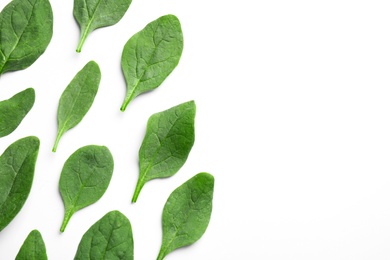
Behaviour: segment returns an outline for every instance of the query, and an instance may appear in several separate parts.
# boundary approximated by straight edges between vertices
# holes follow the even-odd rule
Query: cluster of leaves
[[[131,37],[124,46],[121,63],[127,87],[127,94],[120,110],[124,111],[130,102],[140,94],[154,89],[161,85],[178,64],[183,50],[183,35],[179,19],[173,15],[165,15],[150,23],[143,29]],[[195,122],[196,106],[194,101],[189,101],[152,115],[148,120],[145,136],[139,151],[139,176],[132,200],[135,204],[145,183],[156,178],[167,178],[177,173],[187,160],[195,140]],[[32,65],[46,49],[51,39],[53,31],[53,15],[49,0],[13,0],[0,12],[0,75],[6,72],[24,69]],[[178,248],[190,245],[199,239],[206,230],[211,216],[214,185],[214,177],[207,173],[199,173],[172,192],[164,206],[162,218],[163,235],[161,248],[157,259],[164,259],[166,255]],[[75,212],[96,202],[103,196],[109,185],[114,169],[114,161],[110,150],[106,146],[89,145],[76,150],[64,164],[59,183],[59,188],[65,207],[65,215],[60,231],[64,232],[69,221]],[[31,190],[40,143],[38,137],[25,137],[11,144],[0,157],[0,231],[10,223],[22,208]],[[134,243],[130,221],[120,211],[113,211],[108,213],[98,221],[85,233],[80,242],[75,259],[134,259]],[[80,123],[91,107],[97,94],[101,78],[101,72],[98,64],[91,60],[77,74],[62,93],[58,107],[58,131],[53,149],[55,153],[62,135]],[[88,35],[95,29],[113,25],[120,21],[130,6],[132,0],[75,0],[73,14],[80,26],[81,34],[77,52],[80,52]],[[35,90],[29,88],[0,103],[0,138],[9,135],[17,128],[33,106],[35,99]],[[39,231],[33,230],[28,236],[15,259],[47,259],[45,244]]]

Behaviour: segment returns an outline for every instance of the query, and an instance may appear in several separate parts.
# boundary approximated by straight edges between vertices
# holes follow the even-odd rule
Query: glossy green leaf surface
[[[38,138],[33,136],[20,139],[9,146],[0,157],[0,231],[4,229],[14,218],[22,208],[29,195],[33,181],[36,161],[37,159],[40,143]]]
[[[34,105],[35,99],[35,92],[33,88],[29,88],[21,92],[20,92],[9,99],[0,102],[0,137],[4,137],[12,133],[20,124],[24,118]]]
[[[101,74],[100,69],[97,63],[93,61],[88,62],[82,70],[77,73],[77,74],[66,88],[61,97],[59,102],[57,118],[58,122],[58,131],[55,143],[53,149],[54,153],[62,136],[65,132],[79,124],[89,110],[92,105],[98,90],[101,78]]]
[[[160,251],[157,260],[160,260],[164,259],[166,255],[178,248],[190,245],[200,239],[207,229],[210,219],[212,211],[212,205],[214,186],[214,177],[207,173],[199,173],[176,189],[169,197],[164,207],[162,219],[163,231],[163,239]]]
[[[40,232],[37,230],[32,230],[24,242],[20,250],[15,259],[16,260],[47,260],[48,258],[46,252],[46,247]]]
[[[120,110],[124,111],[129,103],[137,96],[142,93],[155,89],[165,80],[178,64],[183,50],[183,37],[180,22],[176,16],[172,15],[165,15],[150,23],[143,29],[130,38],[124,47],[122,55],[122,69],[127,85],[126,97]]]
[[[113,260],[119,259],[128,260],[133,260],[134,251],[132,229],[128,218],[118,211],[111,211],[89,228],[87,232],[83,236],[78,247],[76,255],[74,259],[79,260],[92,260],[96,259]]]
[[[136,188],[133,197],[132,202],[136,202],[142,188],[147,181],[157,178],[164,178],[169,177],[177,173],[184,164],[187,159],[195,140],[195,128],[194,123],[196,111],[196,106],[194,101],[190,101],[152,115],[149,119],[147,125],[146,133],[139,152],[139,158],[140,172]]]
[[[79,44],[76,51],[81,52],[84,43],[88,35],[93,31],[98,28],[109,26],[111,26],[119,22],[125,14],[129,7],[132,1],[130,0],[74,0],[74,8],[73,12],[74,16],[80,27],[81,33]]]
[[[53,32],[53,15],[51,6],[49,0],[13,0],[4,8],[0,14],[0,74],[7,72],[25,69],[31,65],[43,54],[51,40]]]
[[[113,173],[114,163],[111,153],[107,147],[103,146],[89,145],[79,149],[70,156],[65,163],[61,175],[59,185],[60,191],[65,207],[65,214],[62,226],[61,227],[61,231],[63,233],[70,219],[75,212],[98,201],[103,196],[109,185]]]

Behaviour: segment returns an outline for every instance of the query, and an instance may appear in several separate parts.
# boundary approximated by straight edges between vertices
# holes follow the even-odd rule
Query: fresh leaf
[[[74,7],[73,14],[79,25],[81,30],[81,35],[80,39],[79,44],[76,51],[81,52],[82,47],[88,35],[93,31],[98,28],[109,26],[111,26],[119,22],[125,14],[129,7],[132,1],[130,0],[74,0]]]
[[[31,65],[43,54],[51,40],[53,32],[53,15],[51,6],[49,0],[13,0],[4,8],[0,14],[0,75],[6,72],[26,69]]]
[[[184,164],[194,143],[195,137],[194,123],[196,108],[194,101],[190,101],[153,115],[148,120],[146,133],[139,152],[140,173],[133,197],[132,202],[136,202],[142,188],[147,181],[157,178],[164,178],[169,177],[177,173]]]
[[[165,15],[150,23],[142,30],[131,37],[124,47],[122,55],[122,70],[126,80],[127,86],[127,91],[125,99],[121,108],[121,112],[125,110],[130,101],[140,94],[157,88],[165,80],[178,64],[183,50],[183,36],[180,23],[177,17],[173,15]]]
[[[60,191],[65,207],[65,214],[62,226],[61,227],[61,231],[63,233],[70,219],[75,212],[98,201],[103,196],[109,185],[113,173],[114,163],[111,153],[107,147],[103,146],[89,145],[79,149],[71,155],[65,163],[61,175],[59,185]]]
[[[111,211],[94,224],[88,230],[83,236],[80,242],[75,258],[75,260],[97,259],[118,259],[133,260],[134,251],[132,229],[128,218],[118,211]]]
[[[16,257],[16,260],[47,260],[48,258],[46,252],[46,247],[40,232],[37,230],[32,230],[24,242],[19,252]]]
[[[58,131],[55,143],[53,149],[54,153],[62,136],[65,132],[74,127],[82,120],[92,105],[98,90],[101,78],[101,74],[100,69],[97,63],[91,60],[81,71],[79,71],[64,91],[60,99],[58,109]]]
[[[163,239],[160,251],[157,260],[161,260],[165,258],[165,256],[176,249],[193,244],[202,237],[206,230],[209,223],[212,211],[212,205],[214,185],[214,177],[207,173],[199,173],[176,189],[169,197],[164,207],[162,219],[163,227]]]
[[[40,144],[38,137],[26,137],[19,140],[10,145],[0,157],[0,231],[4,229],[9,224],[22,208],[30,192],[34,176],[34,172]]]
[[[9,99],[0,102],[0,137],[6,136],[12,133],[19,125],[27,114],[31,109],[34,104],[35,100],[35,92],[33,88],[29,88],[21,92],[20,92]]]

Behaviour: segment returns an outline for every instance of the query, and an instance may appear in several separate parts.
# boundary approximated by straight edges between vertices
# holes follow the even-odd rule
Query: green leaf
[[[58,131],[55,143],[53,149],[54,153],[62,136],[65,132],[74,127],[80,122],[89,110],[92,105],[98,90],[101,78],[101,74],[100,69],[97,63],[91,60],[81,71],[79,71],[64,91],[60,99],[58,109]]]
[[[82,47],[88,35],[93,31],[98,28],[109,26],[111,26],[119,22],[125,14],[129,7],[132,1],[130,0],[74,0],[74,7],[73,14],[79,25],[81,30],[81,35],[80,39],[79,44],[76,51],[81,52]]]
[[[46,253],[46,249],[45,244],[41,235],[39,231],[37,230],[32,230],[24,242],[17,255],[15,259],[18,260],[47,260],[48,258]]]
[[[146,133],[143,142],[139,151],[140,172],[136,188],[133,196],[132,203],[136,202],[142,188],[147,181],[157,178],[164,178],[169,177],[177,173],[184,164],[187,159],[195,140],[195,131],[194,123],[196,108],[194,101],[190,101],[153,115],[148,120]]]
[[[0,157],[0,231],[4,229],[9,224],[22,208],[30,192],[34,176],[34,172],[40,144],[38,137],[29,136],[31,137],[26,137],[19,140],[10,145]]]
[[[111,211],[94,224],[88,230],[83,236],[80,242],[75,258],[75,260],[97,259],[118,259],[133,260],[134,251],[132,229],[128,218],[118,211]]]
[[[107,147],[103,146],[89,145],[79,149],[71,155],[65,163],[61,175],[59,185],[60,191],[65,207],[65,214],[62,226],[61,227],[61,231],[63,233],[70,219],[75,212],[98,201],[103,196],[109,185],[113,173],[114,163],[111,153]]]
[[[183,50],[183,37],[180,22],[176,16],[172,15],[166,15],[150,23],[142,30],[131,37],[124,47],[122,55],[122,70],[126,80],[127,86],[127,91],[125,99],[121,108],[121,112],[125,110],[130,101],[140,94],[157,88],[165,80],[178,64]]]
[[[13,0],[4,8],[0,14],[0,75],[6,72],[26,69],[31,65],[43,54],[51,40],[53,32],[53,15],[51,6],[49,0]]]
[[[21,92],[20,92],[9,99],[0,102],[0,137],[6,136],[12,133],[19,125],[27,114],[31,109],[34,104],[35,100],[35,92],[33,88],[29,88]]]
[[[157,260],[161,260],[165,258],[165,256],[176,249],[193,244],[202,237],[206,230],[209,223],[212,211],[212,205],[214,186],[214,177],[207,173],[199,173],[176,189],[169,197],[164,207],[162,219],[163,225],[163,239],[160,251]]]

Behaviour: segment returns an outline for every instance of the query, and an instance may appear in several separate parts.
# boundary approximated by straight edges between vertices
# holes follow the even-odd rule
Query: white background
[[[13,259],[31,229],[39,229],[44,237],[49,259],[73,259],[81,237],[88,228],[110,210],[118,209],[131,220],[135,242],[135,259],[142,260],[156,259],[161,241],[161,213],[166,199],[175,188],[200,171],[212,172],[216,180],[213,214],[208,230],[195,245],[172,252],[166,260],[217,259],[390,259],[390,32],[389,1],[369,0],[339,0],[317,1],[310,0],[232,1],[134,0],[127,14],[117,25],[97,30],[90,35],[81,54],[75,52],[80,31],[72,15],[73,1],[51,0],[55,18],[53,39],[44,55],[27,70],[4,74],[0,80],[0,100],[6,99],[28,87],[34,87],[37,95],[34,107],[14,133],[0,140],[0,152],[17,139],[30,135],[39,136],[41,144],[34,182],[29,198],[17,217],[0,233],[0,259]],[[180,64],[167,80],[156,90],[136,98],[123,114],[119,109],[125,94],[125,84],[120,65],[122,48],[128,39],[152,20],[169,13],[177,15],[182,24],[185,46]],[[173,178],[150,181],[145,185],[137,203],[130,203],[138,175],[138,151],[145,132],[146,122],[150,115],[191,99],[197,103],[196,141],[187,163]],[[98,202],[74,214],[64,234],[59,232],[64,211],[57,185],[64,161],[77,149],[88,144],[107,145],[113,154],[115,162],[114,174],[107,192]],[[56,154],[51,152],[57,130],[56,114],[59,97],[76,73],[92,58],[100,65],[102,72],[101,85],[93,106],[82,122],[64,135]],[[2,9],[8,1],[2,0],[0,4]]]

